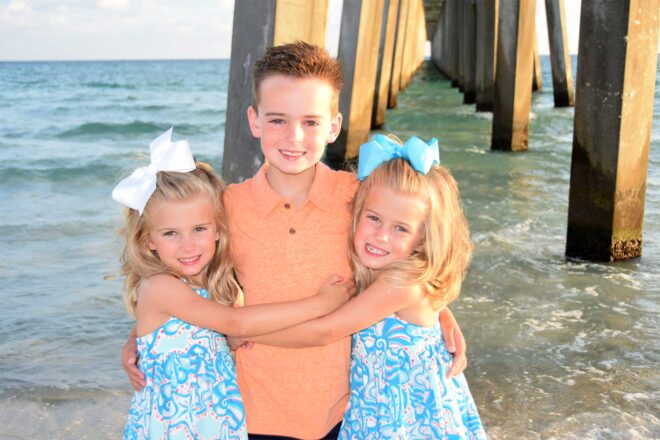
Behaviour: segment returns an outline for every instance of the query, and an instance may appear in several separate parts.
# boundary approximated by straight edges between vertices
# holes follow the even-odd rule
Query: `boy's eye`
[[[277,118],[269,121],[272,124],[276,125],[280,125],[286,122],[282,119]]]
[[[309,121],[305,121],[305,125],[309,126],[310,127],[315,127],[320,125],[321,124],[317,121],[313,120],[307,120]]]

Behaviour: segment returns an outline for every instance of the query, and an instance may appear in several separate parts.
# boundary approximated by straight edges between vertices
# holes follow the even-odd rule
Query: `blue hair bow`
[[[440,163],[440,154],[437,139],[431,139],[428,144],[416,137],[411,137],[404,145],[400,145],[384,135],[379,134],[367,143],[361,145],[359,153],[358,174],[358,179],[363,180],[377,167],[384,162],[401,157],[410,163],[414,170],[424,175],[428,173],[432,166]]]

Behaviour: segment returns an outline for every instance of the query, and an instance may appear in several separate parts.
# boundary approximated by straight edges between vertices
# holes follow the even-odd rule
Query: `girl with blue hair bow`
[[[457,185],[447,169],[439,165],[439,151],[436,139],[427,144],[415,137],[402,145],[389,138],[379,135],[360,148],[358,175],[361,183],[354,200],[350,239],[351,260],[359,295],[331,314],[269,335],[249,339],[258,343],[290,347],[325,345],[353,333],[350,380],[351,392],[339,439],[395,438],[400,439],[483,439],[487,438],[463,373],[450,377],[449,373],[452,357],[445,346],[438,321],[439,313],[457,297],[470,260],[472,249],[467,222],[461,207]]]
[[[331,277],[314,296],[296,301],[240,307],[241,290],[233,274],[233,265],[230,259],[225,213],[221,202],[224,185],[207,164],[194,162],[187,141],[171,142],[171,129],[151,143],[151,163],[120,182],[113,191],[113,198],[126,207],[123,234],[126,241],[122,257],[122,272],[126,276],[124,298],[129,311],[137,320],[134,330],[139,354],[139,367],[146,379],[146,386],[134,394],[123,439],[159,439],[182,438],[207,439],[247,439],[244,409],[236,378],[234,360],[224,335],[244,336],[259,335],[294,325],[330,312],[346,302],[355,291],[352,282],[342,283],[340,277]]]

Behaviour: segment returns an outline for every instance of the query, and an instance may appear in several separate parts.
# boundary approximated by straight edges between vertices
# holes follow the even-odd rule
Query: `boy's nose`
[[[291,124],[291,129],[289,134],[292,140],[297,141],[302,141],[303,137],[303,127],[299,124]]]

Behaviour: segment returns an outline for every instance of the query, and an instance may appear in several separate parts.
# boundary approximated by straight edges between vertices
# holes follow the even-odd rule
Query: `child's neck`
[[[268,182],[273,191],[285,198],[291,200],[296,208],[300,207],[307,201],[309,193],[315,178],[316,166],[298,174],[291,174],[283,173],[274,167],[267,168],[266,177]]]

